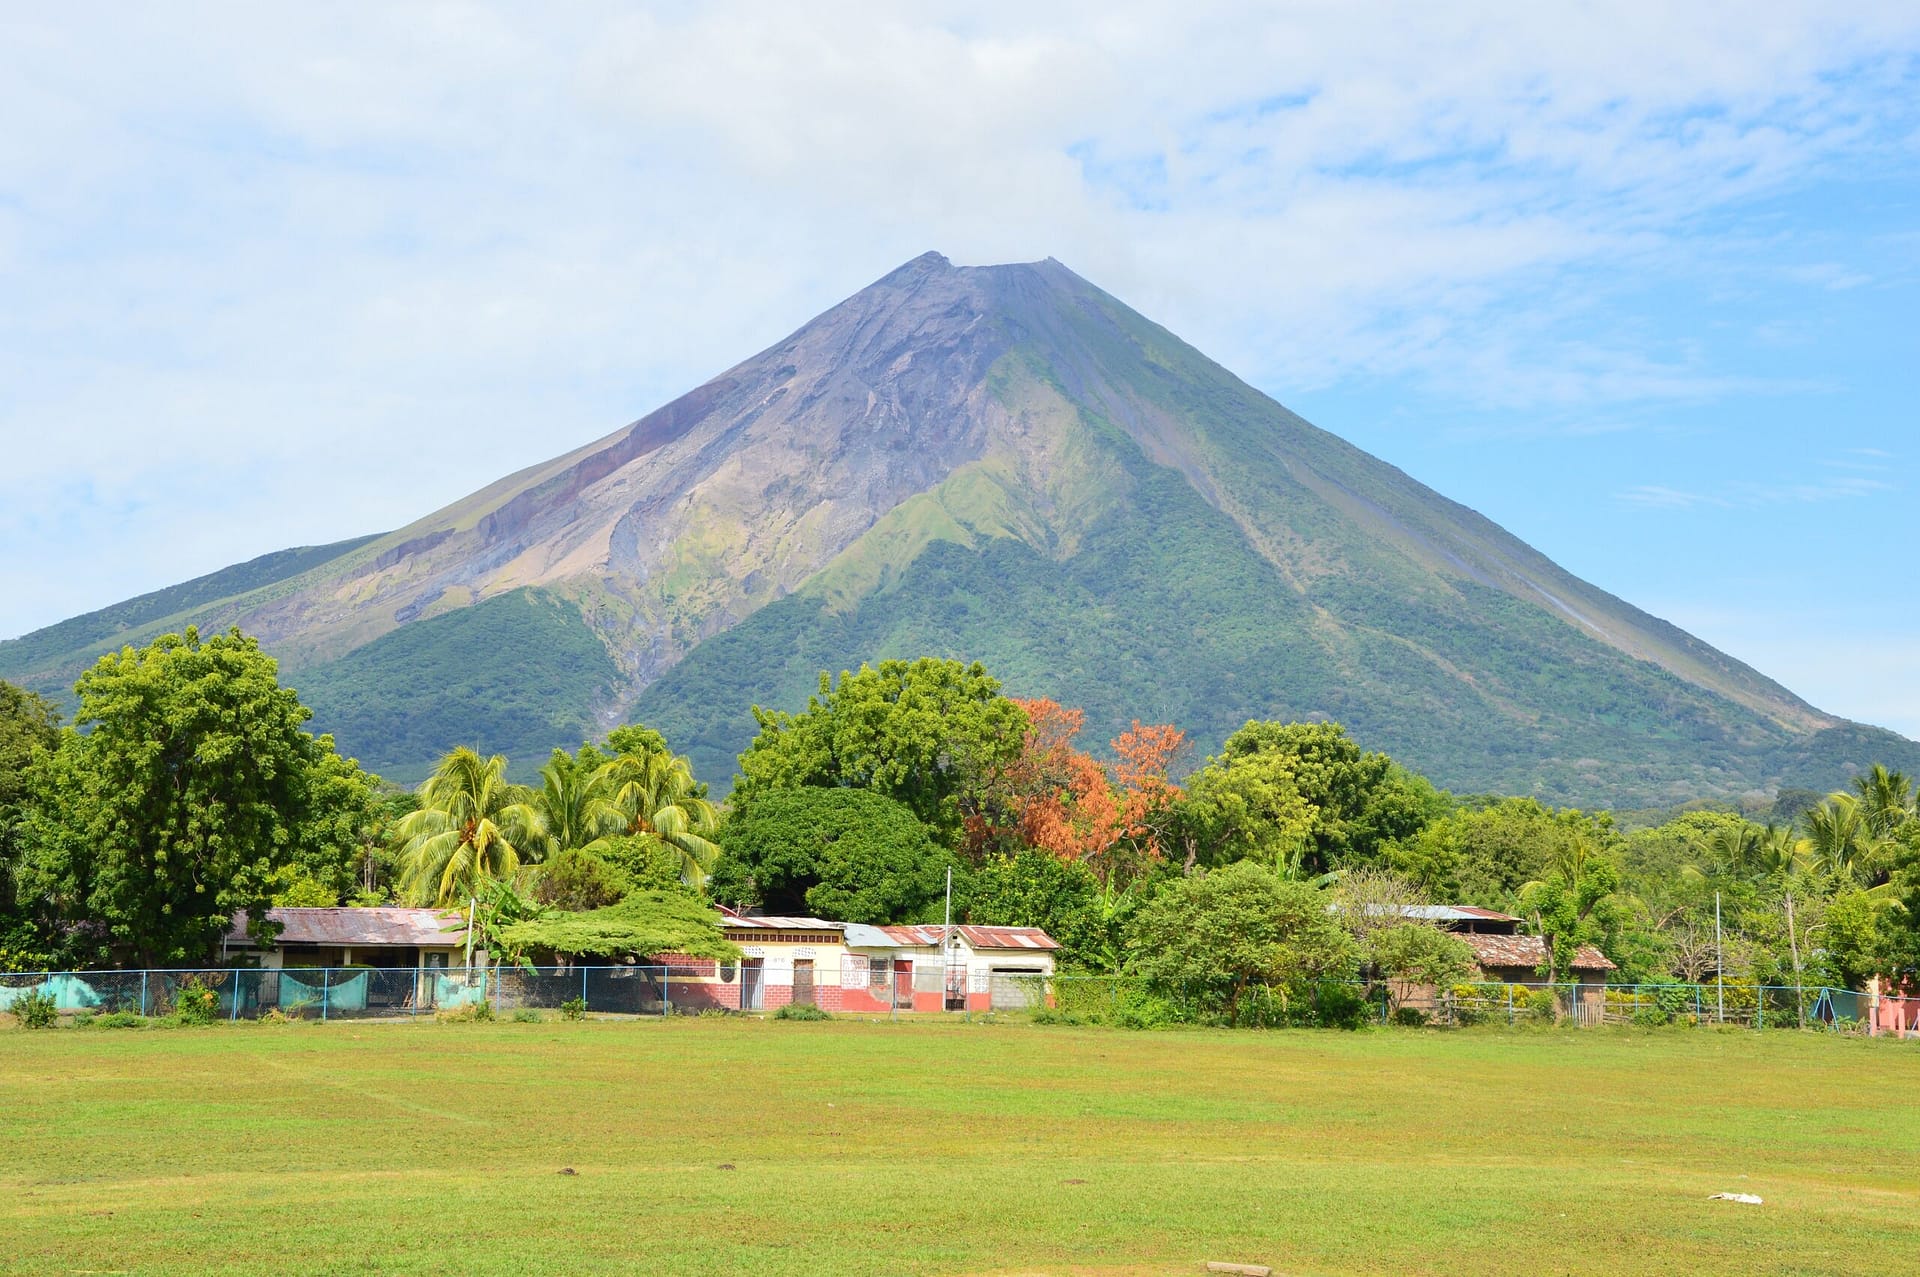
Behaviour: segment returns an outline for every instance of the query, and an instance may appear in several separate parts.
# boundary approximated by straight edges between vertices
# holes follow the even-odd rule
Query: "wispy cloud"
[[[1714,490],[1685,490],[1657,484],[1635,485],[1615,493],[1616,500],[1645,509],[1688,510],[1700,508],[1755,509],[1771,506],[1819,503],[1880,495],[1898,490],[1900,486],[1891,473],[1891,455],[1875,449],[1849,449],[1849,457],[1817,459],[1815,469],[1843,473],[1818,475],[1796,480],[1765,482],[1729,479]],[[1888,460],[1856,460],[1861,457],[1884,458]]]

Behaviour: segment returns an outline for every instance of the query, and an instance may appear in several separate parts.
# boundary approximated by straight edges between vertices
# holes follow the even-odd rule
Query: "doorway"
[[[764,960],[760,958],[746,958],[741,965],[740,1006],[742,1010],[761,1010],[764,1005]]]

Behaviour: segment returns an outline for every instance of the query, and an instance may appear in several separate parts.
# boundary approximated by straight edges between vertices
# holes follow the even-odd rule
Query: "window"
[[[736,973],[736,963],[730,962],[719,963],[718,972],[721,982],[730,984],[734,981]]]

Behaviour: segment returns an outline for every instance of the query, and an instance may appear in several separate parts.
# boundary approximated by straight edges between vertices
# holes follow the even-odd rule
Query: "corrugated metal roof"
[[[970,947],[976,950],[994,948],[1003,949],[1056,950],[1060,946],[1039,927],[959,926],[959,931]]]
[[[847,945],[862,948],[878,948],[899,947],[883,928],[866,924],[849,923],[844,926],[844,938]]]
[[[1474,950],[1477,963],[1484,968],[1510,968],[1519,967],[1536,969],[1544,965],[1546,958],[1544,941],[1538,936],[1464,933],[1458,936]],[[1612,970],[1616,966],[1594,947],[1590,945],[1580,947],[1571,966],[1576,970]]]
[[[722,924],[725,929],[789,930],[797,931],[841,930],[848,924],[809,917],[745,914],[738,914],[722,918]]]
[[[1382,914],[1391,913],[1424,921],[1443,922],[1478,921],[1521,922],[1519,918],[1492,910],[1478,907],[1447,904],[1394,906],[1374,904],[1366,907],[1369,914]]]
[[[278,939],[279,944],[308,944],[334,946],[447,946],[464,944],[466,927],[463,913],[424,908],[374,907],[289,908],[270,908],[267,919],[282,924]],[[243,912],[236,915],[230,937],[235,940],[246,940],[247,915]]]
[[[1040,928],[972,925],[956,925],[952,929],[968,947],[975,950],[991,949],[1040,951],[1058,949],[1058,944]],[[878,928],[897,947],[936,948],[941,944],[945,928],[937,925],[897,926]]]

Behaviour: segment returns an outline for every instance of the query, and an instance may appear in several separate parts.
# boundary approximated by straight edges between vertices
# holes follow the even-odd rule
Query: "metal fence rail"
[[[839,1014],[892,1016],[911,1011],[1044,1012],[1064,1019],[1103,1023],[1220,1022],[1218,1000],[1124,976],[995,974],[956,1000],[946,973],[936,967],[898,987],[826,980],[796,984],[790,972],[768,969],[749,980],[739,967],[723,964],[703,970],[663,965],[437,968],[218,968],[0,973],[0,1013],[28,994],[47,997],[64,1014],[171,1015],[189,984],[209,990],[223,1019],[392,1019],[426,1015],[571,1011],[634,1016],[773,1010],[791,1002],[809,1002]],[[1534,983],[1471,983],[1442,987],[1339,982],[1349,1009],[1375,1021],[1454,1026],[1501,1024],[1742,1026],[1920,1034],[1920,999],[1897,999],[1826,987],[1758,986],[1738,983],[1617,985]],[[1312,1023],[1328,984],[1303,989],[1246,985],[1234,990],[1234,1020],[1251,1024]]]

